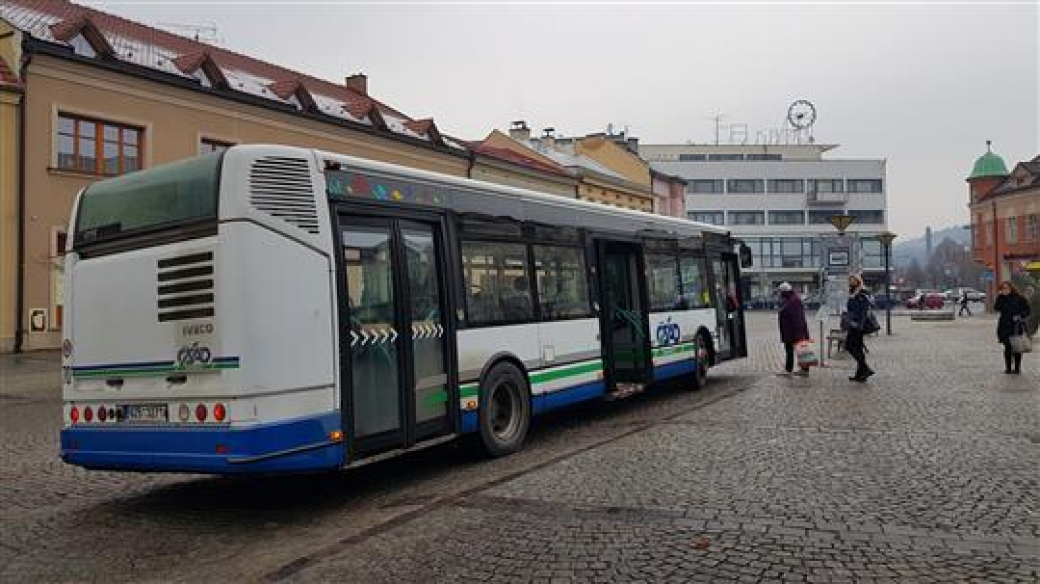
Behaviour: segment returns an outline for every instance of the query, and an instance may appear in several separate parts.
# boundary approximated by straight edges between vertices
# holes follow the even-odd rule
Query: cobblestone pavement
[[[462,445],[451,445],[335,476],[244,480],[86,472],[65,465],[56,458],[60,405],[53,356],[0,360],[0,581],[212,581],[223,580],[388,582],[435,581],[775,581],[1038,582],[1040,572],[1040,355],[1027,355],[1022,376],[1005,376],[991,318],[927,323],[896,319],[896,335],[869,340],[871,363],[879,373],[865,386],[848,382],[849,360],[835,360],[806,379],[773,377],[782,356],[771,313],[750,315],[751,357],[716,369],[707,391],[689,392],[668,388],[632,399],[559,414],[537,422],[527,448],[519,455],[487,462]]]

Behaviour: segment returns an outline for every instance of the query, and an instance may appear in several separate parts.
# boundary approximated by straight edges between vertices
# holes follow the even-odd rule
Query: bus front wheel
[[[531,409],[529,395],[525,378],[516,366],[507,362],[496,364],[488,373],[481,385],[479,411],[479,433],[484,450],[493,457],[504,456],[518,451],[522,445],[530,425]]]

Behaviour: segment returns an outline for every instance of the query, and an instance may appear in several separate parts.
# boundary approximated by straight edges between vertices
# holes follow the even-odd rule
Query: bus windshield
[[[218,186],[222,153],[214,153],[177,162],[99,182],[89,187],[82,196],[77,216],[74,243],[77,247],[207,220],[215,220],[217,212]]]

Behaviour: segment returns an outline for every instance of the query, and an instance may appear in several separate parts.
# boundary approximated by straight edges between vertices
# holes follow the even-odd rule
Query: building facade
[[[884,272],[883,250],[878,235],[887,231],[887,195],[886,162],[879,159],[857,160],[828,158],[823,155],[837,146],[831,145],[660,145],[640,144],[640,153],[656,171],[679,176],[686,181],[686,216],[694,220],[726,227],[753,250],[754,266],[745,272],[745,294],[754,299],[769,297],[780,282],[787,281],[804,294],[815,294],[821,285],[822,239],[839,236],[830,219],[836,215],[850,215],[854,220],[845,232],[859,241],[860,257],[853,259],[853,269],[861,270],[871,287],[882,283]]]
[[[458,176],[468,176],[471,155],[463,145],[441,134],[432,120],[415,120],[369,95],[366,76],[353,74],[342,83],[333,83],[60,0],[8,0],[0,4],[0,56],[6,65],[0,96],[0,216],[2,220],[0,350],[52,348],[61,345],[62,255],[71,205],[78,191],[97,180],[238,144],[265,142],[317,148]]]
[[[996,285],[1017,275],[1029,275],[1035,280],[1040,279],[1040,156],[1018,163],[1010,173],[1002,158],[991,151],[987,141],[987,152],[977,159],[967,180],[969,188],[969,208],[971,216],[972,246],[973,259],[987,268],[987,299],[991,302],[995,297]]]

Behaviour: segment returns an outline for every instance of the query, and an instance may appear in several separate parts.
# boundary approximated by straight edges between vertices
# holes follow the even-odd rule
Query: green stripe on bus
[[[530,378],[532,383],[543,383],[589,373],[602,371],[602,361],[598,359],[592,361],[564,367],[556,370],[531,373]]]
[[[475,384],[468,384],[460,386],[460,398],[476,397],[478,394],[478,384],[474,383]]]
[[[693,351],[694,346],[693,342],[677,345],[664,347],[654,348],[651,354],[655,357],[666,356]]]
[[[235,369],[239,368],[239,363],[213,363],[209,365],[189,368],[179,368],[166,366],[150,368],[118,369],[102,369],[74,371],[73,378],[97,378],[120,377],[141,377],[160,376],[173,373],[185,373]]]

